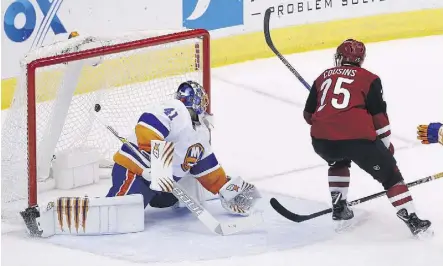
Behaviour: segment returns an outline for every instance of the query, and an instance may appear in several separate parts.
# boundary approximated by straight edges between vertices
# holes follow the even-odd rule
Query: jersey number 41
[[[168,108],[164,109],[164,112],[168,118],[172,121],[175,117],[179,116],[178,115],[177,111],[173,108]]]

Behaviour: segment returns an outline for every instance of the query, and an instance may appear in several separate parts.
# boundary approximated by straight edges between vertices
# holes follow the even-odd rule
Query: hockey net
[[[197,80],[210,95],[209,33],[204,30],[189,30],[169,33],[159,32],[142,32],[130,33],[116,37],[86,37],[80,36],[37,49],[26,56],[22,62],[22,72],[2,129],[2,221],[19,218],[19,211],[37,204],[38,190],[54,187],[51,174],[51,167],[58,154],[85,148],[91,148],[99,150],[104,166],[112,162],[112,156],[121,144],[105,127],[96,121],[96,117],[93,113],[95,104],[101,104],[100,115],[124,137],[131,133],[138,118],[148,105],[172,98],[179,84],[187,80]]]

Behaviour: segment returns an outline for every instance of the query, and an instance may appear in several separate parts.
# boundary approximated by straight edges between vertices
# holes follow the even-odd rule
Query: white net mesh
[[[53,155],[76,149],[93,148],[99,150],[104,161],[111,161],[113,153],[122,145],[105,127],[95,120],[94,107],[98,102],[101,106],[100,115],[122,135],[126,136],[131,133],[138,118],[147,105],[171,98],[180,83],[187,80],[194,80],[203,83],[203,59],[204,53],[201,38],[181,40],[178,34],[172,42],[144,47],[131,47],[131,50],[103,56],[95,55],[96,57],[38,68],[36,72],[35,90],[36,98],[37,183],[41,184],[51,178],[49,169]],[[137,32],[115,38],[79,37],[38,49],[27,56],[23,62],[23,72],[18,83],[13,100],[2,129],[2,220],[17,216],[18,212],[26,207],[28,195],[28,99],[28,90],[26,66],[33,60],[101,47],[119,46],[131,41],[145,39],[157,34]]]

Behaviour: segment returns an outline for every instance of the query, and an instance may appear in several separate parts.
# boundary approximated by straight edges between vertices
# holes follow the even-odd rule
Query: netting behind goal
[[[37,202],[37,193],[39,185],[51,180],[51,163],[57,159],[57,154],[84,149],[98,149],[104,162],[111,162],[113,153],[122,145],[104,126],[97,122],[93,110],[96,103],[101,105],[100,115],[122,135],[126,136],[132,132],[138,118],[148,105],[171,98],[180,83],[187,80],[196,80],[210,93],[209,34],[204,30],[190,30],[166,34],[139,32],[117,37],[79,37],[40,48],[27,55],[22,63],[22,72],[12,102],[2,129],[2,220],[17,216],[18,212],[28,206],[34,206]]]

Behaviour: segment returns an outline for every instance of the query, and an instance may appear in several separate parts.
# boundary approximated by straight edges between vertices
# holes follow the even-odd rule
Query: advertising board
[[[215,67],[250,60],[273,56],[264,41],[262,30],[265,9],[272,8],[271,26],[274,39],[282,53],[291,53],[331,47],[346,38],[356,38],[369,42],[423,36],[443,33],[443,1],[439,0],[258,0],[134,0],[127,1],[115,0],[75,1],[69,0],[5,0],[1,2],[3,11],[2,52],[2,110],[9,106],[20,70],[20,60],[33,48],[66,39],[70,32],[77,31],[81,35],[104,36],[117,36],[128,31],[173,30],[188,28],[205,28],[211,31],[211,66]]]

